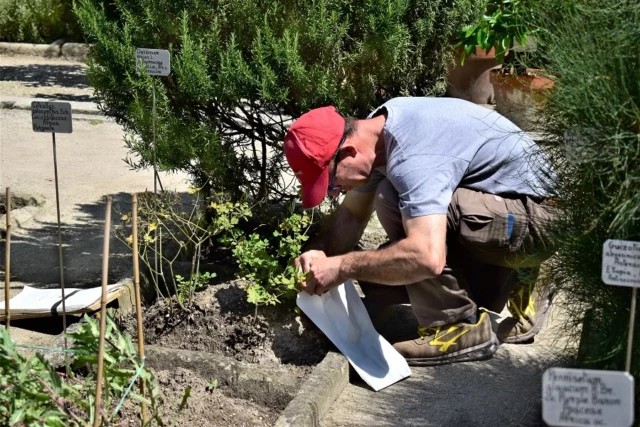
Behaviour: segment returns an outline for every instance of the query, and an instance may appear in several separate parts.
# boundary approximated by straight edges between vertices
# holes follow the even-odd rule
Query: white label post
[[[136,70],[139,74],[141,71],[141,64],[146,65],[146,73],[153,76],[168,76],[170,73],[170,55],[168,50],[155,49],[137,48],[136,51]]]
[[[136,72],[141,73],[144,63],[144,68],[147,74],[153,76],[168,76],[171,71],[169,50],[141,48],[136,48]],[[156,108],[156,90],[155,79],[152,78],[152,115],[153,137],[153,159],[154,181],[154,195],[157,195],[158,174],[157,169],[157,159],[156,126],[157,119]],[[158,285],[158,259],[159,255],[157,229],[154,232],[154,252],[155,284]]]
[[[51,133],[52,137],[55,187],[57,214],[59,265],[62,303],[64,346],[65,352],[65,364],[68,375],[69,373],[69,364],[67,352],[66,323],[66,311],[63,256],[61,230],[60,207],[59,186],[58,177],[56,144],[55,133],[72,133],[72,109],[70,103],[66,102],[42,102],[34,101],[31,105],[33,131]]]
[[[630,373],[636,310],[637,288],[640,287],[640,242],[608,239],[603,245],[602,278],[603,282],[609,285],[633,287],[632,292],[626,362],[626,371]]]
[[[35,101],[31,102],[32,121],[33,132],[58,133],[72,133],[72,111],[70,103],[66,102],[42,102]]]
[[[543,419],[548,425],[557,426],[598,426],[627,427],[632,425],[634,412],[634,401],[633,397],[634,379],[629,373],[625,372],[558,368],[551,368],[544,372],[542,383]]]

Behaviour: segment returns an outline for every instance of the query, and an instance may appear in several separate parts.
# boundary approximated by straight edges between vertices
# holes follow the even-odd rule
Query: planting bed
[[[281,377],[292,378],[287,384],[301,385],[314,368],[324,357],[330,345],[325,336],[302,316],[297,315],[292,308],[259,307],[257,314],[254,306],[246,302],[245,280],[233,280],[219,285],[211,286],[196,294],[190,311],[181,310],[175,303],[161,300],[143,309],[143,325],[145,332],[145,343],[150,349],[150,364],[159,366],[157,373],[162,395],[170,412],[174,414],[185,387],[192,387],[188,407],[178,415],[179,425],[272,425],[292,395],[272,388],[278,385],[268,383],[287,380]],[[263,378],[241,384],[237,376],[247,376],[246,371],[265,373]],[[122,322],[122,329],[135,336],[135,317],[127,316]],[[195,358],[203,359],[187,366],[194,369],[182,368],[178,359]],[[213,391],[205,388],[214,380],[218,381],[218,388]],[[154,347],[161,350],[162,361],[158,362],[157,352],[151,351]],[[226,365],[222,372],[215,366],[208,368],[201,365]],[[216,373],[220,374],[221,378],[209,378]],[[260,394],[277,393],[277,397]],[[245,373],[238,373],[238,369],[244,369]]]

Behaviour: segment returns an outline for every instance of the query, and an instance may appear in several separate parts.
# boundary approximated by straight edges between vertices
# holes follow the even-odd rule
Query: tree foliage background
[[[401,95],[439,95],[445,90],[447,61],[451,58],[451,43],[461,27],[473,21],[482,11],[484,0],[312,0],[261,1],[257,0],[116,0],[107,12],[103,9],[101,0],[78,0],[76,11],[86,37],[93,45],[90,54],[88,77],[100,108],[128,131],[126,143],[132,154],[129,162],[136,168],[149,166],[152,156],[151,77],[137,74],[135,68],[136,47],[168,49],[171,53],[172,75],[156,79],[158,120],[157,135],[158,160],[162,169],[188,171],[196,184],[237,196],[246,192],[255,200],[281,200],[295,196],[292,177],[283,176],[282,138],[291,119],[314,107],[333,104],[345,114],[362,117],[387,99]]]

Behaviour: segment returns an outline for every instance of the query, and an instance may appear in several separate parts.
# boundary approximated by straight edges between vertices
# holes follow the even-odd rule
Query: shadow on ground
[[[90,95],[77,95],[62,93],[46,94],[38,93],[32,96],[36,98],[53,99],[60,101],[66,101],[87,102],[92,102],[94,98]]]
[[[27,87],[41,87],[58,86],[83,89],[89,87],[88,82],[85,75],[86,67],[81,65],[49,65],[34,64],[30,65],[0,66],[0,81],[17,81],[24,82]]]
[[[84,288],[100,285],[102,274],[102,261],[104,237],[105,200],[101,200],[94,203],[75,205],[73,221],[69,223],[63,216],[61,229],[63,248],[63,259],[65,274],[65,286]],[[60,286],[58,242],[58,229],[57,222],[46,222],[32,221],[24,229],[14,230],[11,240],[11,280],[26,283],[41,288],[56,288]],[[131,208],[131,194],[121,192],[112,196],[111,226],[109,256],[109,283],[114,283],[123,278],[132,276],[132,251],[127,245],[117,238],[116,234],[126,232],[130,235],[130,230],[123,230],[120,212],[129,212]],[[4,259],[5,245],[0,246],[0,256]]]

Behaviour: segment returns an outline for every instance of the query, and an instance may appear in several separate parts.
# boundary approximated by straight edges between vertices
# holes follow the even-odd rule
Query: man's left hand
[[[321,295],[344,282],[347,278],[342,275],[342,268],[343,256],[335,256],[326,258],[314,259],[311,264],[306,279],[308,287],[305,289],[311,294]]]

